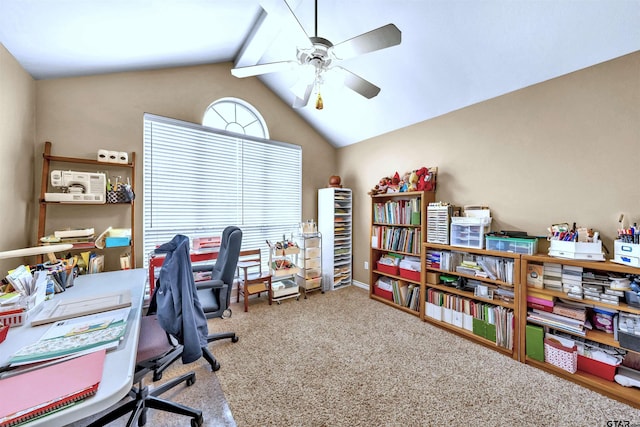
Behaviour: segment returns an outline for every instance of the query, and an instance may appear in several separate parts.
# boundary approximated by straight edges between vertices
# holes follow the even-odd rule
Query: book
[[[102,378],[106,351],[102,350],[61,362],[0,379],[0,426],[14,426],[59,410],[95,394]]]
[[[22,348],[13,354],[9,360],[10,366],[16,366],[97,351],[104,349],[111,349],[117,347],[125,332],[127,320],[130,308],[124,308],[118,310],[60,321],[53,324],[49,328],[39,340]]]

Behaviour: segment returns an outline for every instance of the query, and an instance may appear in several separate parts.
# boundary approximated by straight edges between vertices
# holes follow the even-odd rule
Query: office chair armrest
[[[192,271],[195,272],[202,272],[211,271],[213,267],[213,264],[200,264],[196,265],[192,265]]]
[[[219,289],[228,288],[228,284],[225,283],[221,280],[218,279],[214,280],[207,280],[196,282],[196,288],[199,289]]]

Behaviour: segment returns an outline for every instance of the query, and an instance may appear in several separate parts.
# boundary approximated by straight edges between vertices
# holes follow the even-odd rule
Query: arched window
[[[269,133],[265,121],[258,111],[250,104],[240,99],[231,97],[226,97],[213,102],[205,111],[202,123],[205,126],[264,139],[269,139]]]

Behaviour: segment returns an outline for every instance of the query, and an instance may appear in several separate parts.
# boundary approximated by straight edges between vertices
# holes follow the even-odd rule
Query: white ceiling
[[[318,34],[335,44],[389,23],[395,24],[403,33],[400,45],[343,61],[341,65],[382,88],[378,97],[368,100],[340,84],[332,84],[329,71],[323,88],[324,110],[316,110],[312,104],[296,111],[336,147],[342,147],[435,117],[457,109],[640,50],[640,0],[318,0]],[[0,0],[0,42],[36,80],[134,70],[235,61],[242,65],[295,59],[297,33],[280,0]],[[299,77],[295,70],[258,77],[289,105],[295,99],[292,89]],[[308,35],[314,36],[314,0],[287,0]],[[260,25],[262,6],[269,11]],[[248,38],[251,42],[243,51],[243,44]],[[253,28],[256,36],[249,38]]]

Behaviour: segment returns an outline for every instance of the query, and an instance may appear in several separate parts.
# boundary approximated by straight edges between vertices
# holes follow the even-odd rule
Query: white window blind
[[[281,240],[283,235],[289,236],[296,230],[302,216],[301,197],[302,185],[301,162],[301,146],[240,135],[192,123],[145,113],[144,117],[143,180],[143,237],[144,265],[148,266],[148,258],[156,246],[166,242],[179,233],[191,237],[219,236],[226,226],[235,225],[243,230],[243,249],[262,248],[267,256],[266,240]]]

